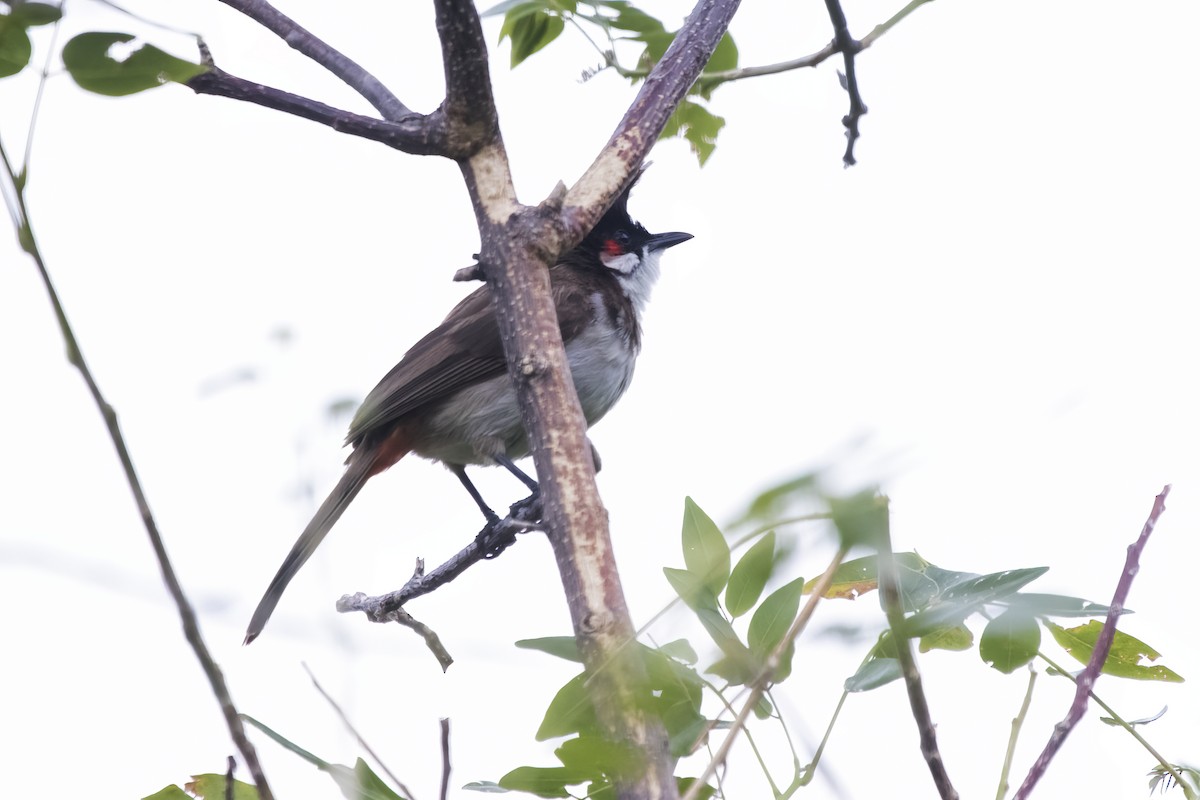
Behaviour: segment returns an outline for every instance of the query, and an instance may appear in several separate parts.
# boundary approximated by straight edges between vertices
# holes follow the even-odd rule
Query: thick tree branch
[[[1087,708],[1089,696],[1112,646],[1115,637],[1117,621],[1124,612],[1124,605],[1139,568],[1140,556],[1159,519],[1165,510],[1165,501],[1172,487],[1167,484],[1156,498],[1149,515],[1137,540],[1128,547],[1126,562],[1114,594],[1105,622],[1086,667],[1076,679],[1076,692],[1067,715],[1054,729],[1049,740],[1031,768],[1024,781],[1014,796],[1014,800],[1023,800],[1029,796],[1071,731],[1082,718]]]
[[[374,106],[385,119],[396,121],[415,114],[376,78],[355,62],[317,37],[268,3],[263,0],[220,0],[225,4],[243,13],[280,37],[291,47],[319,64],[347,84]]]
[[[487,49],[479,17],[471,0],[435,0],[436,25],[442,46],[446,94],[442,109],[448,121],[450,135],[458,150],[470,155],[487,144],[500,144],[498,117],[492,92]],[[511,185],[511,176],[503,176]]]

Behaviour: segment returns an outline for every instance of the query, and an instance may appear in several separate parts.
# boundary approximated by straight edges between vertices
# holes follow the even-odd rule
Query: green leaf
[[[1004,571],[981,576],[964,577],[949,585],[942,584],[940,594],[935,602],[906,620],[901,631],[904,636],[915,638],[949,626],[957,625],[987,604],[995,602],[1016,592],[1022,587],[1044,574],[1049,568],[1040,567]]]
[[[494,6],[493,6],[480,14],[481,17],[488,17],[497,16],[503,14],[507,15],[515,9],[527,7],[533,10],[539,10],[545,8],[545,4],[536,0],[506,0]]]
[[[370,767],[362,758],[357,758],[352,774],[353,780],[347,779],[344,784],[338,781],[340,787],[347,800],[405,800],[402,796],[390,788]]]
[[[676,777],[678,795],[681,797],[685,796],[697,779],[692,777]],[[707,784],[702,786],[697,795],[700,800],[709,800],[716,795],[717,790],[713,787]]]
[[[198,800],[225,800],[227,793],[227,779],[224,774],[205,774],[192,776],[192,781],[185,784],[184,788],[187,793],[186,797],[194,797]],[[255,786],[241,781],[233,780],[233,800],[258,800],[259,795]]]
[[[725,123],[724,118],[713,114],[702,106],[685,99],[669,119],[660,138],[664,139],[681,136],[688,141],[702,167],[715,150],[717,135]]]
[[[1010,608],[1021,609],[1033,615],[1056,617],[1073,617],[1106,616],[1110,607],[1091,602],[1081,598],[1052,594],[1022,592],[1005,599],[1000,602]],[[1122,613],[1134,613],[1128,609],[1124,609]]]
[[[836,570],[829,588],[823,596],[827,599],[855,599],[863,594],[878,588],[877,563],[877,556],[869,556],[845,562]],[[894,558],[901,575],[901,584],[903,588],[906,573],[922,573],[930,564],[914,552],[894,553]],[[805,586],[805,594],[811,593],[820,577],[810,580]],[[908,611],[916,609],[908,607]]]
[[[136,37],[132,34],[109,32],[90,32],[76,35],[63,47],[62,58],[65,67],[79,86],[85,90],[108,96],[122,96],[154,88],[168,82],[184,83],[206,71],[206,67],[176,58],[149,44],[144,44],[133,50],[124,60],[118,60],[109,53],[114,45],[132,42]]]
[[[585,675],[581,673],[570,680],[558,691],[547,708],[545,715],[535,737],[539,741],[580,733],[592,732],[598,728],[593,705],[586,690]]]
[[[817,486],[818,472],[809,472],[800,475],[781,484],[768,488],[753,499],[739,524],[755,521],[768,521],[780,518],[798,501],[809,500],[814,496]]]
[[[796,618],[804,585],[804,578],[797,578],[769,595],[755,612],[749,624],[747,640],[752,654],[763,664],[782,641]],[[779,665],[773,677],[773,682],[782,682],[790,673],[794,645],[793,641],[782,655]]]
[[[0,15],[0,78],[17,74],[27,66],[31,58],[32,52],[32,45],[24,27],[12,14]]]
[[[46,25],[56,22],[62,18],[62,10],[60,6],[37,2],[22,2],[12,7],[12,18],[19,24],[26,27]]]
[[[981,635],[979,651],[983,661],[1002,673],[1009,674],[1033,660],[1037,653],[1041,639],[1041,631],[1037,621],[1031,614],[1019,610],[1011,609],[1000,614],[989,622]]]
[[[194,798],[177,785],[169,785],[151,795],[146,796],[141,800],[194,800]]]
[[[704,71],[715,72],[737,69],[739,56],[738,49],[731,35],[727,32],[719,42]]]
[[[712,520],[691,498],[686,497],[682,530],[682,544],[684,558],[688,571],[699,577],[715,596],[725,588],[730,576],[730,548],[724,536]]]
[[[581,736],[566,741],[554,752],[565,768],[574,773],[587,775],[587,780],[593,781],[605,778],[629,775],[644,761],[643,753],[629,743],[609,741],[598,736]]]
[[[531,14],[526,6],[520,6],[507,14],[500,33],[500,41],[507,37],[511,40],[511,50],[510,67],[514,68],[534,53],[545,47],[561,34],[564,29],[564,21],[561,15],[547,10],[537,9]]]
[[[461,789],[483,793],[507,793],[509,790],[492,781],[473,781],[463,785]]]
[[[573,636],[557,636],[520,640],[514,643],[519,648],[540,651],[567,660],[578,663],[582,663],[582,658],[579,653],[576,641]]]
[[[529,792],[538,796],[548,798],[569,797],[571,794],[565,786],[585,783],[589,778],[564,767],[545,768],[533,767],[518,767],[505,775],[499,780],[499,785],[508,790]]]
[[[1171,682],[1184,682],[1183,678],[1165,666],[1144,664],[1143,661],[1155,662],[1161,655],[1150,646],[1117,629],[1112,647],[1101,671],[1105,674],[1132,679]],[[1087,664],[1103,626],[1098,620],[1092,620],[1082,625],[1067,630],[1053,623],[1045,623],[1056,641],[1074,658],[1082,664]]]
[[[613,16],[600,15],[595,19],[600,26],[636,33],[644,34],[665,33],[665,27],[659,19],[634,6],[625,0],[600,0],[595,4],[618,12]]]
[[[895,658],[873,658],[864,663],[855,674],[845,681],[844,688],[847,692],[862,692],[881,687],[902,677],[902,670],[899,660]]]
[[[770,531],[750,548],[740,559],[732,571],[725,592],[725,603],[727,611],[735,618],[744,614],[754,607],[773,570],[776,536],[774,531]]]
[[[696,574],[689,571],[670,568],[664,568],[664,574],[682,600],[695,612],[698,619],[722,652],[736,663],[739,669],[750,668],[752,660],[748,651],[741,642],[731,624],[720,612],[715,596]]]
[[[685,639],[680,639],[664,644],[658,647],[659,652],[671,658],[689,665],[694,665],[698,660],[698,656],[689,642]]]
[[[890,516],[887,497],[879,495],[876,489],[870,488],[846,497],[832,497],[828,498],[831,517],[843,546],[848,548],[858,545],[864,545],[876,549],[887,540],[890,522]]]
[[[1165,705],[1159,712],[1149,717],[1125,721],[1131,727],[1135,727],[1149,724],[1161,718],[1169,710]],[[1115,727],[1125,727],[1119,722],[1113,718],[1105,716],[1100,716],[1099,720],[1104,724]]]
[[[718,610],[718,605],[715,596],[700,576],[687,570],[683,570],[676,568],[666,567],[662,569],[668,581],[684,603],[694,610],[705,609]]]
[[[920,652],[925,653],[932,650],[963,651],[971,648],[974,641],[973,633],[964,625],[956,625],[934,631],[920,638],[919,647]]]

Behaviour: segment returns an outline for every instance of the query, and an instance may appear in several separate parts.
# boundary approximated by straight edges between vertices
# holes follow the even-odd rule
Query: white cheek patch
[[[602,252],[600,256],[601,263],[607,268],[623,275],[630,275],[637,267],[641,259],[639,254],[635,252],[628,253],[618,256],[611,256]]]

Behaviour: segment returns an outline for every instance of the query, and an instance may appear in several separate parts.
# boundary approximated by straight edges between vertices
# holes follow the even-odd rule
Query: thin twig
[[[440,718],[441,740],[441,746],[443,762],[443,766],[440,795],[440,800],[448,800],[449,783],[451,772],[450,749],[449,735],[450,731],[449,718]]]
[[[842,120],[847,130],[847,145],[843,160],[844,165],[848,167],[856,163],[853,150],[859,135],[858,122],[867,111],[860,94],[857,79],[855,57],[862,48],[860,43],[850,35],[847,21],[839,0],[825,0],[827,8],[835,34],[834,43],[843,56],[845,72],[842,77],[844,86],[850,98],[850,111]]]
[[[281,38],[290,46],[314,61],[339,78],[363,97],[387,120],[398,121],[414,114],[380,81],[347,56],[329,45],[263,0],[220,0],[225,4],[239,11],[257,22]]]
[[[1031,666],[1029,670],[1029,677],[1025,694],[1017,716],[1012,721],[1010,734],[996,796],[996,800],[1003,800],[1009,788],[1009,776],[1019,734],[1031,704],[1034,689],[1038,674]]]
[[[709,87],[714,87],[720,84],[769,75],[780,74],[799,69],[815,67],[841,51],[836,41],[831,41],[819,50],[805,56],[771,64],[702,73],[698,81]],[[914,0],[883,23],[879,24],[857,42],[857,51],[861,52],[872,46],[875,42],[916,9],[933,0]],[[624,78],[642,78],[649,74],[648,69],[631,69],[612,63],[611,66]]]
[[[722,744],[701,775],[694,781],[682,800],[697,800],[703,788],[721,765],[725,763],[737,735],[745,727],[749,717],[772,681],[786,651],[802,633],[821,599],[832,583],[836,571],[845,557],[847,549],[843,547],[839,549],[825,571],[814,586],[805,605],[788,631],[768,658],[762,671],[751,687],[750,692],[740,712],[731,725]]]
[[[1128,722],[1100,697],[1093,691],[1089,693],[1090,699],[1106,712],[1128,733],[1179,783],[1183,784],[1183,778],[1176,768],[1132,725]],[[1038,650],[1038,656],[1050,666],[1054,673],[1074,682],[1077,682],[1077,677],[1072,675],[1052,660],[1042,652]]]
[[[810,762],[805,768],[803,774],[798,782],[798,786],[805,786],[812,781],[838,718],[850,692],[844,689],[831,717],[824,734]]]
[[[919,731],[921,751],[926,761],[940,796],[944,800],[955,800],[959,797],[950,780],[936,740],[936,727],[932,721],[927,699],[923,690],[922,681],[913,653],[910,639],[903,635],[904,615],[899,586],[899,579],[889,535],[885,533],[879,551],[877,572],[881,600],[896,647],[897,655],[905,682],[911,710]]]
[[[866,49],[901,21],[912,13],[918,8],[933,0],[913,0],[885,22],[877,26],[860,40],[861,49]]]
[[[373,622],[384,622],[397,621],[390,616],[413,599],[432,592],[441,586],[452,581],[476,563],[489,559],[490,548],[487,537],[478,537],[445,562],[427,573],[423,568],[418,568],[410,579],[398,590],[379,596],[369,596],[361,592],[350,595],[344,595],[336,602],[336,610],[341,613],[363,612]],[[526,521],[514,513],[486,529],[497,538],[514,537],[518,534],[541,529],[538,522]],[[539,509],[534,512],[534,516],[541,516]]]
[[[1165,501],[1172,487],[1168,483],[1155,499],[1152,509],[1137,540],[1128,547],[1125,565],[1115,591],[1105,622],[1086,667],[1076,679],[1076,694],[1066,717],[1056,725],[1045,747],[1034,763],[1021,786],[1014,796],[1014,800],[1027,798],[1044,773],[1071,731],[1084,716],[1092,688],[1110,651],[1115,636],[1117,622],[1121,615],[1133,581],[1139,570],[1139,558],[1159,519],[1165,510]]]
[[[452,158],[459,154],[449,150],[443,117],[436,113],[427,117],[412,114],[399,121],[383,120],[339,109],[308,98],[241,78],[225,71],[211,64],[207,71],[187,81],[186,85],[197,93],[225,97],[262,106],[323,124],[339,132],[379,142],[398,150],[417,155],[445,155]]]
[[[163,579],[179,613],[185,637],[199,661],[220,706],[232,739],[253,777],[261,800],[272,800],[273,794],[232,700],[222,672],[210,653],[200,631],[197,619],[174,570],[120,428],[115,410],[104,398],[86,361],[49,274],[33,232],[24,192],[1,141],[0,156],[11,193],[9,212],[16,225],[20,246],[34,261],[53,308],[67,352],[67,359],[80,373],[104,421],[158,562]]]
[[[338,703],[325,691],[306,662],[301,662],[301,665],[317,690],[333,709],[345,727],[355,738],[358,743],[407,798],[413,798],[413,794],[408,788],[386,765],[357,730]]]

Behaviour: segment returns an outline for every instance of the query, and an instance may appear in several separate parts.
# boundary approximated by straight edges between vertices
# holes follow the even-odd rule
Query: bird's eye
[[[622,229],[615,232],[612,238],[619,245],[623,248],[626,248],[629,244],[631,240],[631,236],[627,231]]]

